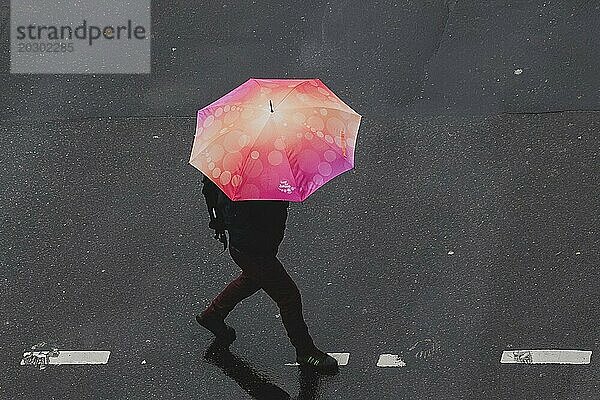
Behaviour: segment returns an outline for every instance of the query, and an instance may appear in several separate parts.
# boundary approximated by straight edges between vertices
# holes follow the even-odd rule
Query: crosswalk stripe
[[[48,365],[71,364],[107,364],[110,355],[110,351],[66,351],[60,350],[57,355],[49,351],[29,351],[24,353],[20,365]]]
[[[402,367],[406,366],[406,364],[401,358],[399,355],[391,354],[381,354],[377,363],[378,368],[379,367]]]
[[[338,363],[339,366],[343,366],[348,364],[349,360],[350,353],[326,353],[335,359]],[[296,363],[287,363],[284,365],[289,366],[297,366],[300,364]]]
[[[520,364],[589,364],[591,359],[592,351],[572,350],[511,350],[507,351],[503,351],[500,363],[507,364],[507,363]]]

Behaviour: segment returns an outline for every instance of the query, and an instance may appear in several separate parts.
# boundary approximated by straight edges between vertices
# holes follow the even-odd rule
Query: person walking
[[[227,240],[223,230],[229,231],[229,252],[233,260],[243,272],[225,287],[202,313],[196,316],[197,322],[214,334],[219,342],[226,346],[230,345],[236,338],[235,330],[223,321],[238,303],[262,289],[275,301],[280,310],[281,319],[291,343],[296,351],[296,361],[302,367],[325,373],[337,371],[338,365],[336,360],[316,347],[303,317],[301,295],[297,286],[277,257],[279,246],[283,240],[288,215],[289,201],[258,200],[232,201],[205,175],[203,181],[203,193],[206,197],[211,218],[210,227],[215,228],[218,233],[215,237],[221,240],[227,249]]]

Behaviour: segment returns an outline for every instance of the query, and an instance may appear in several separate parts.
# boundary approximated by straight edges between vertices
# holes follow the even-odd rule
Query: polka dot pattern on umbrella
[[[195,136],[190,163],[211,179],[233,200],[277,200],[302,201],[325,183],[354,167],[354,153],[361,116],[351,109],[318,79],[251,79],[198,112]]]

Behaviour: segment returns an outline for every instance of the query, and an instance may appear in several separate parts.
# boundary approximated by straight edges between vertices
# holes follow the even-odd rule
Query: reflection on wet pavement
[[[287,392],[271,382],[270,378],[253,368],[249,363],[233,353],[227,348],[220,345],[217,341],[213,341],[206,351],[204,355],[205,360],[221,369],[227,376],[231,378],[245,391],[253,398],[259,400],[268,400],[291,399],[291,397]],[[321,377],[316,373],[300,369],[299,380],[300,391],[296,400],[313,400],[318,399],[319,393],[319,386]]]

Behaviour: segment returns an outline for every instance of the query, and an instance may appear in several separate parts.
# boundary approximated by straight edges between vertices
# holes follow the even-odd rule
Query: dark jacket
[[[229,234],[229,245],[248,253],[277,255],[279,244],[283,241],[288,213],[289,201],[259,200],[233,201],[224,195],[219,197],[223,205],[225,226]]]

